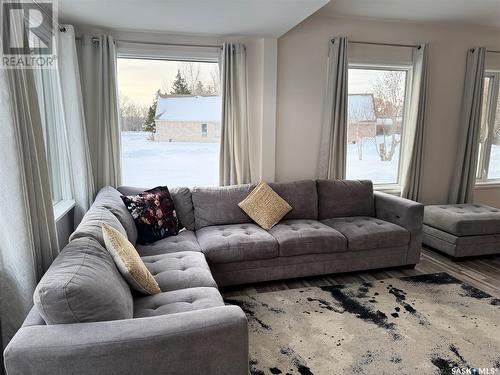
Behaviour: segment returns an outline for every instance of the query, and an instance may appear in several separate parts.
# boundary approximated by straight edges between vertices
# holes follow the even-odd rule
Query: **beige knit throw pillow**
[[[292,210],[292,207],[283,199],[265,182],[260,182],[243,201],[238,204],[241,209],[260,226],[265,230],[269,230],[281,220],[288,212]]]
[[[122,233],[107,224],[103,223],[101,227],[106,248],[111,255],[119,271],[133,289],[146,294],[156,294],[161,292],[158,284],[150,272],[146,267],[135,248]]]

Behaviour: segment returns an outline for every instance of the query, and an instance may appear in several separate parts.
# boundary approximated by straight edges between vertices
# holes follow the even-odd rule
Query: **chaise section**
[[[155,374],[170,375],[197,375],[201,374],[224,375],[248,375],[248,341],[247,320],[242,310],[236,306],[222,306],[207,309],[135,319],[128,319],[104,322],[53,325],[49,326],[43,325],[30,326],[21,328],[10,342],[4,353],[4,362],[8,375],[24,375],[28,374],[47,375],[61,374],[82,375],[95,374],[118,375],[151,375]]]
[[[332,218],[332,219],[323,220],[322,223],[336,230],[341,233],[347,238],[348,250],[361,250],[404,246],[408,245],[410,238],[410,233],[405,229],[399,226],[376,218],[362,216],[360,217]]]
[[[141,258],[148,269],[158,283],[160,288],[163,292],[196,287],[211,287],[218,288],[213,278],[207,263],[203,254],[199,252],[187,252],[182,252],[143,257]]]
[[[424,216],[424,221],[426,225],[443,230],[456,236],[472,236],[483,235],[500,234],[500,209],[479,204],[458,204],[456,205],[433,205],[425,207]]]
[[[271,258],[278,256],[278,244],[275,238],[257,225],[248,223],[249,224],[236,224],[205,227],[196,232],[199,244],[209,263],[219,263],[232,262]]]
[[[425,207],[423,232],[424,232],[423,242],[427,245],[457,258],[471,256],[494,254],[500,252],[500,209],[478,204],[456,204],[454,205],[434,205]]]
[[[347,241],[345,237],[336,230],[315,220],[284,220],[270,229],[269,233],[277,240],[279,247],[279,256],[292,256],[304,254],[326,253],[346,251],[347,247]]]
[[[134,302],[134,318],[138,318],[177,313],[205,309],[215,307],[224,306],[224,302],[218,290],[214,288],[206,287],[198,287],[179,290],[168,292],[164,292],[154,295],[139,297]]]
[[[183,230],[177,235],[168,237],[147,245],[137,245],[136,248],[138,252],[141,256],[147,256],[165,254],[186,251],[202,252],[195,234],[193,231]]]

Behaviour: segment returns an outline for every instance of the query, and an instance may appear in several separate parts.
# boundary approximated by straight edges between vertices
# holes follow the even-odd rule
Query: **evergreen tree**
[[[160,95],[160,91],[159,89],[154,97],[152,105],[149,107],[143,126],[143,131],[148,132],[155,133],[156,131],[156,125],[155,120],[158,97]]]
[[[180,70],[178,70],[178,72],[172,86],[171,94],[182,95],[188,95],[192,94],[185,79],[181,74]]]

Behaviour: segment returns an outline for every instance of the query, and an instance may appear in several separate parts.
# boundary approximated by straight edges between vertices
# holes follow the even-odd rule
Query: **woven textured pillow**
[[[265,182],[260,182],[243,201],[238,204],[241,209],[260,226],[265,230],[269,230],[281,220],[288,212],[292,210],[292,207],[283,199]]]
[[[103,235],[106,248],[111,255],[119,271],[133,289],[145,294],[156,294],[161,292],[158,284],[150,272],[147,268],[134,247],[123,234],[107,224],[102,224]]]

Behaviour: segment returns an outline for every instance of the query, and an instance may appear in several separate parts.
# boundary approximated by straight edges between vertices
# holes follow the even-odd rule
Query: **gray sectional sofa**
[[[34,308],[3,354],[8,375],[45,374],[248,374],[248,339],[245,315],[239,307],[225,305],[217,287],[221,286],[297,277],[389,267],[415,265],[419,260],[422,232],[423,206],[412,201],[373,191],[371,181],[344,181],[309,180],[269,185],[293,207],[280,223],[267,232],[257,225],[236,205],[253,189],[254,185],[206,188],[176,188],[171,191],[179,219],[185,229],[178,235],[147,245],[135,246],[163,292],[149,297],[132,293],[114,266],[112,259],[105,249],[100,224],[105,222],[125,234],[134,245],[138,235],[134,223],[120,198],[120,193],[128,195],[143,192],[140,188],[122,187],[118,191],[110,187],[101,189],[93,205],[71,237],[69,242],[40,282],[34,296]]]

